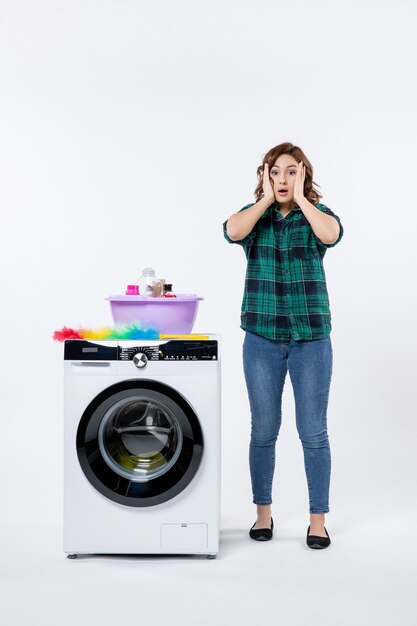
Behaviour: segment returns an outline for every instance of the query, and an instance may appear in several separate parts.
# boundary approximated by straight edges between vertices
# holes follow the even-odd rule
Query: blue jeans
[[[271,340],[250,331],[245,331],[245,338],[243,344],[243,363],[251,413],[251,434],[249,450],[249,461],[252,485],[253,503],[261,505],[268,505],[272,503],[272,486],[275,464],[275,447],[281,423],[281,406],[284,384],[288,368],[294,393],[297,431],[303,447],[304,460],[309,496],[310,513],[323,514],[329,512],[329,493],[331,466],[331,457],[327,429],[327,406],[332,372],[333,356],[330,335],[317,340]]]

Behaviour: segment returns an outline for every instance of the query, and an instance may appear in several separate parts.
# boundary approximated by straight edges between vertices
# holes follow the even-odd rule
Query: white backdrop
[[[346,233],[340,243],[326,253],[325,265],[332,312],[334,365],[327,420],[333,461],[328,518],[347,525],[365,517],[376,522],[385,513],[416,518],[415,503],[415,227],[414,191],[416,130],[416,7],[411,1],[350,3],[258,0],[160,1],[106,0],[0,0],[0,118],[2,334],[1,385],[1,457],[2,524],[60,525],[62,500],[62,406],[63,374],[62,345],[51,341],[52,331],[65,325],[100,325],[112,322],[105,296],[123,292],[127,283],[135,282],[144,266],[151,266],[180,293],[194,292],[204,296],[193,331],[223,334],[222,389],[222,525],[251,525],[254,518],[248,463],[250,416],[241,358],[244,332],[238,327],[245,268],[244,250],[222,238],[222,221],[254,199],[257,166],[268,149],[286,140],[300,146],[311,160],[324,202],[341,218]],[[296,430],[292,387],[287,376],[283,401],[283,423],[278,441],[273,510],[276,516],[298,517],[308,523],[308,498],[301,445]]]

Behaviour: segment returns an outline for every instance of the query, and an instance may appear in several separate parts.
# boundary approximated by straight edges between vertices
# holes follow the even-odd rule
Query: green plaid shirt
[[[316,208],[336,218],[340,226],[340,233],[337,241],[332,244],[325,244],[316,235],[299,207],[294,207],[285,218],[279,210],[279,203],[275,201],[264,213],[247,236],[243,240],[234,241],[229,238],[226,231],[227,219],[223,224],[223,235],[229,243],[236,243],[243,247],[247,260],[247,266],[241,314],[241,328],[275,340],[312,340],[322,338],[330,334],[332,329],[328,295],[323,260],[327,248],[335,246],[343,237],[343,227],[339,218],[325,204],[315,204]],[[252,207],[252,203],[242,208],[239,212]]]

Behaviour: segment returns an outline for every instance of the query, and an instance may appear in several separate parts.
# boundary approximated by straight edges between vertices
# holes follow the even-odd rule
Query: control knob
[[[145,367],[148,361],[148,357],[142,352],[138,352],[133,356],[133,361],[134,363],[137,368],[141,368]]]

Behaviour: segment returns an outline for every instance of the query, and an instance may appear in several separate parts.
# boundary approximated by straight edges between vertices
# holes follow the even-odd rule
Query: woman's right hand
[[[275,199],[274,191],[272,186],[269,174],[269,164],[265,162],[263,170],[263,190],[264,198],[272,203]]]

